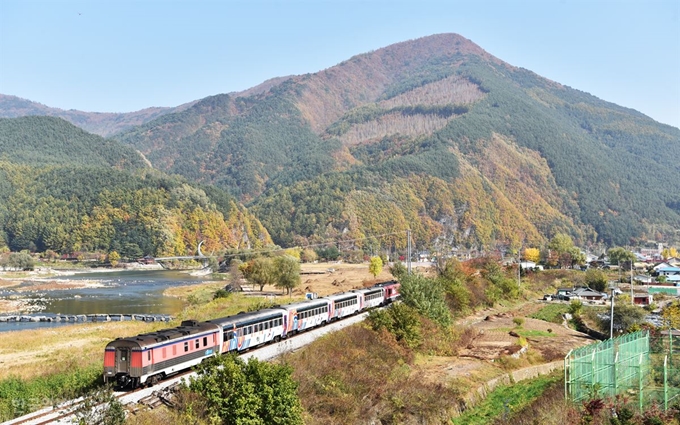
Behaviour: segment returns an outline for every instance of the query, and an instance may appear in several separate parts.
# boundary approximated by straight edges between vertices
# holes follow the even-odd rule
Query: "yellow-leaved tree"
[[[540,260],[540,250],[537,248],[526,248],[523,253],[523,257],[526,261],[537,262]]]
[[[665,327],[670,327],[676,329],[680,328],[680,301],[676,301],[664,307],[662,314],[663,319]]]
[[[382,272],[383,264],[382,260],[379,256],[375,256],[370,258],[369,271],[374,277],[375,278]]]
[[[109,252],[108,257],[109,263],[110,263],[112,267],[116,267],[120,259],[120,256],[118,252],[114,250],[114,251]]]
[[[678,252],[676,248],[674,247],[668,247],[670,248],[665,248],[662,252],[662,257],[665,259],[676,257],[678,257]]]

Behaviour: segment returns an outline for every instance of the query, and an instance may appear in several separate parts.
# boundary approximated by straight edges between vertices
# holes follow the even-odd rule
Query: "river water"
[[[75,281],[79,280],[96,281],[100,283],[100,287],[42,291],[37,293],[23,294],[23,298],[29,299],[31,304],[39,306],[41,314],[49,313],[66,315],[87,314],[163,314],[176,315],[183,307],[183,302],[177,298],[163,296],[163,291],[169,287],[187,285],[204,282],[208,279],[176,271],[160,270],[136,270],[128,271],[97,273],[81,273],[69,276],[49,278],[54,281],[63,280]],[[57,322],[0,322],[0,332],[7,331],[59,326],[65,324]],[[12,294],[5,293],[0,295],[8,296]]]

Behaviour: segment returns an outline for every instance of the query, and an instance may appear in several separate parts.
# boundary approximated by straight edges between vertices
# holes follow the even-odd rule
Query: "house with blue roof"
[[[674,267],[670,266],[668,267],[659,268],[657,271],[659,277],[664,276],[667,283],[672,284],[676,286],[680,286],[680,267]]]
[[[672,267],[671,266],[667,267],[661,268],[657,270],[659,276],[667,276],[665,277],[673,276],[677,275],[680,276],[680,267]]]

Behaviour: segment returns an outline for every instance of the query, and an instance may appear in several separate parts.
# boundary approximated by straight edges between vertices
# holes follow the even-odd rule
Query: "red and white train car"
[[[242,351],[274,341],[277,342],[286,337],[287,317],[284,310],[279,308],[265,309],[252,312],[243,312],[236,315],[216,319],[212,319],[208,322],[215,324],[221,328],[223,332],[223,346],[221,352],[224,353],[235,351]]]
[[[181,322],[181,326],[127,338],[119,338],[111,342],[106,346],[104,359],[104,379],[106,383],[113,383],[120,387],[130,387],[134,388],[141,385],[151,385],[168,376],[198,364],[206,358],[220,353],[222,342],[222,334],[220,326],[210,323],[190,320]]]
[[[355,292],[347,292],[343,293],[331,295],[323,298],[330,301],[330,320],[336,320],[359,313],[362,309],[361,304],[361,295]]]
[[[376,284],[374,287],[381,287],[384,291],[383,296],[384,300],[382,305],[386,305],[397,300],[400,296],[399,291],[400,283],[394,280],[393,281],[389,281]]]
[[[331,318],[330,314],[331,308],[331,304],[329,300],[325,298],[310,300],[302,302],[284,305],[280,307],[287,312],[287,335],[290,335],[319,326],[322,326],[329,322]]]

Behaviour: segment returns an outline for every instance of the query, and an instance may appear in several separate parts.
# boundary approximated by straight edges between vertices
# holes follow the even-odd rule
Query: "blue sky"
[[[0,93],[14,95],[53,107],[101,112],[129,112],[152,106],[174,106],[215,94],[244,90],[273,77],[317,72],[356,55],[402,41],[439,33],[458,33],[504,61],[611,102],[637,110],[661,122],[680,128],[680,0],[495,0],[479,1],[389,0],[224,1],[122,0],[112,1],[0,0]]]

